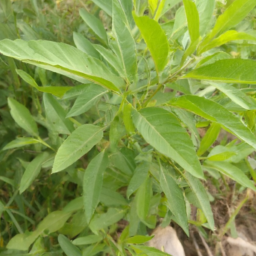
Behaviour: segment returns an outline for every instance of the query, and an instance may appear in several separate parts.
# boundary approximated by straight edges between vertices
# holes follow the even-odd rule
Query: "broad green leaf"
[[[165,3],[163,9],[161,13],[161,17],[163,15],[172,8],[176,5],[182,1],[180,0],[165,0]]]
[[[38,235],[34,233],[30,234],[26,234],[22,233],[24,234],[18,234],[11,238],[11,239],[6,246],[7,249],[10,250],[14,250],[27,251],[32,243],[37,239]]]
[[[99,54],[114,68],[121,77],[125,78],[125,73],[123,69],[122,68],[122,64],[115,54],[110,50],[109,50],[104,47],[100,45],[94,45],[94,47]]]
[[[104,188],[104,186],[101,191],[100,200],[100,202],[106,206],[110,206],[115,207],[122,206],[123,204],[123,206],[127,205],[127,201],[125,199],[120,193],[108,188]]]
[[[215,153],[215,154],[211,152],[207,158],[207,160],[212,161],[225,161],[230,159],[231,157],[232,159],[232,156],[236,155],[236,152],[230,151],[228,151],[228,148],[227,150],[221,153]]]
[[[200,34],[202,35],[206,33],[207,32],[211,22],[213,15],[215,4],[215,0],[195,0],[195,4],[196,4],[200,19]]]
[[[219,34],[220,34],[231,28],[235,26],[246,17],[246,16],[256,5],[256,4],[255,0],[245,0],[247,1],[241,0],[236,0],[231,4],[230,4],[228,8],[224,11],[224,13],[219,16],[213,29],[211,33],[210,34],[210,38],[212,38]]]
[[[256,140],[255,136],[234,114],[229,112],[229,111],[217,103],[205,98],[196,96],[188,95],[190,96],[183,96],[176,99],[171,102],[171,105],[182,108],[186,109],[200,116],[213,122],[218,123],[224,128],[236,135],[239,138],[256,149]]]
[[[152,196],[152,180],[148,177],[147,177],[139,188],[136,194],[136,203],[137,213],[139,217],[142,221],[145,221],[147,216],[148,216],[149,212],[150,205],[150,201]]]
[[[198,43],[199,41],[200,34],[199,29],[199,15],[197,10],[196,5],[192,0],[183,0],[184,5],[185,9],[188,27],[188,29],[190,37],[190,44],[186,50],[183,57],[183,61],[185,61],[187,57],[195,51]]]
[[[137,236],[130,237],[125,240],[125,243],[138,244],[146,243],[147,242],[153,238],[155,236],[149,236],[135,235]]]
[[[95,235],[89,235],[87,236],[79,237],[74,240],[73,239],[73,244],[76,245],[83,245],[92,244],[100,242],[103,238],[101,236]]]
[[[112,27],[114,35],[115,36],[118,47],[120,54],[122,65],[123,71],[126,77],[130,82],[135,80],[136,79],[137,69],[137,64],[136,49],[135,42],[131,33],[129,24],[125,11],[122,6],[121,2],[118,0],[112,0],[113,7],[112,10]]]
[[[126,104],[125,102],[123,109],[123,121],[126,129],[128,133],[134,133],[135,131],[134,125],[132,121],[132,105],[130,104]]]
[[[36,89],[41,92],[44,92],[49,93],[58,97],[61,97],[68,91],[73,87],[55,86],[47,86],[41,87],[43,86],[38,86],[38,84],[36,82],[29,74],[22,70],[16,69],[17,74],[26,82]]]
[[[169,44],[166,36],[164,31],[159,24],[155,21],[146,16],[138,17],[134,12],[133,14],[135,22],[139,29],[144,40],[145,41],[154,61],[156,68],[157,72],[160,73],[165,67],[168,61],[169,53]]]
[[[212,123],[210,127],[207,131],[203,138],[202,138],[199,149],[198,148],[197,155],[199,156],[203,155],[210,147],[216,140],[220,132],[221,128],[220,124],[216,123]]]
[[[33,138],[25,137],[23,138],[18,138],[10,142],[6,145],[4,147],[2,150],[12,149],[14,148],[26,146],[28,145],[40,143],[41,142]]]
[[[131,195],[133,193],[140,187],[142,183],[146,180],[150,166],[150,163],[148,162],[141,162],[136,168],[134,172],[134,174],[130,181],[126,192],[127,197],[128,199]]]
[[[250,110],[256,110],[256,101],[252,98],[249,96],[248,96],[242,91],[236,88],[231,85],[227,84],[215,83],[211,83],[211,85],[215,87],[222,92],[235,103],[245,109]]]
[[[90,228],[94,233],[101,229],[107,228],[107,227],[116,223],[124,217],[126,213],[126,210],[122,209],[112,208],[108,208],[108,210],[106,213],[94,215],[94,216],[91,221],[89,226]]]
[[[59,134],[70,134],[74,129],[73,124],[70,120],[66,118],[66,112],[59,103],[52,95],[44,93],[46,94],[43,95],[43,99],[46,116],[47,120],[50,124],[50,128],[55,132]]]
[[[256,61],[252,60],[244,59],[230,59],[226,60],[219,60],[212,64],[206,65],[193,70],[184,76],[183,78],[190,78],[202,80],[210,80],[223,82],[230,83],[255,84],[256,84],[256,75],[255,71],[256,67]]]
[[[112,0],[107,0],[109,1],[103,0],[92,0],[92,2],[93,2],[97,5],[105,12],[110,16],[112,16]]]
[[[188,223],[186,209],[185,201],[184,199],[182,190],[179,187],[175,181],[160,164],[160,185],[168,201],[171,212],[173,213],[176,218],[178,224],[180,225],[187,235],[189,234],[188,227]]]
[[[110,150],[113,152],[115,152],[119,150],[119,148],[118,146],[122,137],[126,135],[125,127],[124,126],[121,122],[117,116],[112,122],[110,126],[109,134]]]
[[[38,129],[36,123],[31,115],[29,111],[25,106],[21,104],[17,101],[12,98],[8,98],[8,104],[11,110],[11,114],[16,123],[22,128],[30,134],[34,136],[38,136]]]
[[[137,254],[135,255],[142,255],[144,256],[146,254],[147,256],[170,256],[170,254],[166,253],[152,247],[133,245],[130,246],[137,251]],[[141,254],[144,253],[145,253],[145,254]]]
[[[21,179],[20,184],[20,189],[19,187],[20,194],[24,192],[32,183],[37,176],[38,176],[41,169],[41,164],[42,166],[43,161],[45,161],[49,155],[47,152],[43,152],[45,153],[42,153],[33,159],[28,165]]]
[[[39,41],[26,41],[18,39],[14,41],[7,39],[0,41],[0,52],[4,55],[20,60],[27,63],[35,65],[54,72],[62,74],[83,83],[87,83],[89,80],[114,91],[119,91],[119,88],[124,85],[123,80],[110,72],[103,62],[86,54],[74,47],[63,43],[59,43],[41,40]]]
[[[197,201],[200,206],[200,208],[203,212],[208,222],[210,229],[213,230],[214,228],[214,222],[212,210],[210,205],[209,198],[205,189],[200,180],[194,177],[187,172],[185,172],[184,176],[189,186],[197,199]]]
[[[58,172],[63,170],[75,162],[81,157],[85,154],[95,145],[102,139],[103,135],[103,131],[100,127],[93,125],[89,124],[85,124],[78,127],[64,142],[60,147],[57,152],[54,162],[52,173]]]
[[[106,31],[102,23],[97,17],[92,14],[88,12],[84,9],[80,9],[79,12],[79,13],[81,17],[90,28],[100,40],[106,44],[108,44],[108,39]]]
[[[85,212],[87,222],[89,223],[92,216],[99,202],[100,198],[101,190],[103,182],[103,175],[105,170],[108,166],[108,160],[107,156],[103,150],[102,152],[92,159],[86,169],[83,180],[83,196]]]
[[[196,177],[203,178],[203,174],[200,163],[197,157],[191,140],[185,129],[181,125],[178,119],[171,113],[166,110],[159,108],[152,107],[143,109],[138,112],[134,110],[133,113],[133,120],[136,127],[141,134],[148,143],[161,153],[170,158],[174,161],[178,163],[184,169],[189,172]],[[175,140],[172,138],[176,138]]]
[[[83,93],[83,91],[87,89],[87,87],[91,84],[79,84],[81,85],[77,85],[73,87],[72,88],[72,89],[65,93],[65,94],[62,99],[65,100],[69,100],[77,98],[77,97]]]
[[[231,41],[242,40],[247,40],[256,41],[256,37],[246,33],[242,32],[238,32],[234,30],[229,30],[221,35],[217,38],[211,41],[202,48],[201,47],[198,51],[198,54],[200,54],[213,48],[218,47]]]
[[[88,55],[93,56],[91,57],[98,58],[98,60],[100,56],[98,52],[94,49],[94,45],[86,38],[81,34],[79,33],[73,32],[73,40],[77,48],[82,51]]]
[[[223,174],[234,180],[240,184],[245,187],[247,187],[255,191],[256,191],[256,188],[254,184],[244,173],[244,172],[234,165],[231,164],[226,162],[208,161],[205,162],[206,166],[208,166],[212,168],[217,170]]]
[[[74,104],[68,113],[66,117],[70,117],[79,115],[86,112],[87,111],[104,95],[109,91],[100,86],[95,84],[90,84],[92,85],[87,86],[80,95],[79,95]]]
[[[180,32],[187,24],[186,14],[184,6],[182,6],[176,11],[175,15],[175,19],[173,28],[171,38],[176,39],[177,39],[180,33]]]
[[[65,253],[68,256],[82,256],[82,254],[80,250],[74,245],[72,243],[68,238],[61,234],[59,234],[58,239],[59,244],[61,248]]]

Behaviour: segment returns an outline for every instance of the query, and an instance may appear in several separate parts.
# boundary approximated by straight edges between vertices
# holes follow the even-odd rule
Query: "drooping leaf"
[[[215,5],[215,0],[195,0],[195,4],[196,4],[200,19],[200,34],[203,35],[208,29],[212,19]]]
[[[59,244],[61,248],[65,253],[68,256],[82,256],[82,254],[80,250],[74,245],[72,243],[68,238],[61,234],[59,234],[58,239]]]
[[[103,58],[114,68],[121,77],[125,78],[125,73],[123,68],[122,70],[122,64],[115,54],[110,50],[109,50],[104,47],[100,45],[94,45],[94,47]]]
[[[234,165],[231,164],[227,162],[210,161],[206,161],[206,166],[212,167],[230,178],[234,180],[240,184],[245,187],[247,187],[255,191],[256,191],[256,188],[253,182],[245,175],[243,171]]]
[[[253,0],[246,0],[248,1],[240,0],[236,0],[231,4],[230,4],[228,8],[224,11],[224,13],[219,16],[213,29],[210,35],[211,38],[226,31],[227,30],[235,26],[246,17],[247,14],[256,6],[256,2]]]
[[[138,112],[134,110],[133,113],[133,120],[136,127],[140,133],[141,133],[145,140],[161,153],[170,158],[177,163],[187,171],[196,177],[203,178],[203,173],[199,161],[197,157],[191,140],[185,129],[181,125],[176,117],[171,113],[166,110],[159,108],[151,107],[143,109]],[[173,138],[179,138],[174,140]]]
[[[91,57],[98,58],[98,60],[100,56],[99,54],[94,48],[93,44],[86,38],[81,34],[79,33],[73,32],[73,39],[75,44],[78,49],[82,51],[88,55],[93,56]]]
[[[146,16],[138,17],[135,13],[133,14],[135,22],[139,29],[143,38],[146,43],[149,50],[153,59],[158,73],[162,71],[165,67],[168,61],[169,53],[169,44],[166,36],[164,31],[159,24],[155,21]]]
[[[169,204],[167,205],[169,206],[171,211],[175,216],[178,223],[183,229],[187,235],[189,234],[188,227],[188,223],[185,202],[182,191],[179,187],[175,181],[160,164],[160,185],[167,199]]]
[[[103,150],[101,153],[100,153],[95,157],[91,160],[85,172],[83,182],[83,192],[84,204],[86,219],[88,223],[89,223],[92,216],[99,202],[101,191],[103,180],[103,175],[105,170],[108,166],[108,160],[107,156]]]
[[[92,244],[100,242],[103,238],[101,236],[95,235],[89,235],[87,236],[79,237],[74,240],[73,239],[73,244],[76,245],[83,245]]]
[[[72,46],[62,43],[41,40],[39,41],[25,41],[18,39],[14,41],[7,39],[0,41],[0,52],[4,55],[20,60],[24,62],[38,66],[48,70],[62,74],[83,83],[87,83],[89,80],[114,91],[119,91],[118,87],[120,88],[124,83],[122,79],[116,76],[108,70],[108,68],[98,59],[91,57]]]
[[[236,88],[231,85],[227,84],[215,83],[211,83],[211,85],[215,87],[219,90],[221,91],[235,103],[245,109],[250,110],[256,110],[256,101],[252,98],[249,96],[248,96],[242,91]]]
[[[150,166],[150,163],[148,162],[143,162],[137,166],[134,172],[134,174],[129,183],[126,194],[128,199],[131,195],[133,193],[138,189],[145,180],[147,177]]]
[[[193,192],[196,198],[197,198],[197,202],[200,206],[200,208],[203,212],[208,222],[210,229],[214,230],[214,222],[212,210],[210,205],[209,198],[205,189],[200,180],[194,177],[187,172],[185,172],[184,176],[189,186]]]
[[[28,145],[40,143],[41,142],[33,138],[25,137],[23,138],[18,138],[10,142],[6,145],[4,147],[2,150],[12,149],[14,148],[26,146]]]
[[[147,177],[139,188],[136,194],[136,203],[137,213],[139,217],[142,221],[145,221],[149,213],[150,202],[152,195],[152,182],[150,178],[148,177]]]
[[[45,153],[42,153],[33,159],[28,165],[21,179],[19,191],[22,193],[29,187],[37,176],[38,176],[41,169],[41,166],[43,162],[49,155],[47,152],[43,152]]]
[[[108,210],[106,213],[100,214],[95,215],[92,219],[89,226],[90,228],[93,232],[97,232],[98,230],[103,229],[113,224],[118,222],[119,220],[123,218],[127,210],[115,208],[108,208]]]
[[[103,0],[91,0],[97,5],[105,12],[110,16],[112,16],[112,0],[107,0],[109,1]]]
[[[200,54],[213,48],[218,47],[231,41],[242,40],[247,40],[256,41],[256,37],[251,35],[244,32],[238,32],[234,30],[229,30],[221,35],[215,39],[211,40],[208,44],[204,45],[203,47],[199,49],[198,53],[200,53]]]
[[[254,134],[243,124],[241,122],[235,115],[217,103],[208,99],[201,97],[191,95],[187,96],[182,96],[172,101],[171,105],[182,108],[186,109],[213,122],[218,123],[224,128],[236,135],[239,138],[256,149],[256,139]]]
[[[25,106],[21,104],[17,101],[12,98],[8,98],[8,104],[11,110],[11,114],[16,123],[22,128],[30,134],[34,136],[38,136],[38,129],[36,123],[31,115],[29,111]]]
[[[124,9],[123,9],[121,1],[117,0],[112,0],[112,27],[114,35],[116,38],[116,40],[118,47],[121,59],[123,70],[127,79],[130,81],[132,81],[136,79],[137,67],[137,62],[135,42],[132,35],[130,30],[130,26]]]
[[[80,9],[79,12],[80,15],[85,22],[100,40],[106,44],[108,43],[108,39],[107,34],[104,27],[102,23],[97,17],[92,14],[88,12],[84,9]]]
[[[55,158],[53,167],[52,171],[53,173],[61,171],[75,162],[82,156],[85,154],[95,145],[101,140],[103,136],[103,132],[101,128],[97,126],[89,124],[85,124],[78,127],[64,142],[58,150]]]
[[[51,95],[46,93],[43,95],[43,99],[46,116],[47,120],[50,124],[50,128],[55,132],[59,134],[70,134],[74,129],[73,124],[70,120],[66,118],[66,112],[62,107],[58,101]]]
[[[256,75],[255,71],[256,67],[256,61],[252,60],[244,59],[230,59],[226,60],[219,60],[212,64],[206,65],[193,70],[184,76],[183,78],[190,78],[204,80],[208,80],[219,81],[229,83],[255,84],[256,84]]]
[[[92,85],[87,86],[80,95],[79,95],[74,104],[68,113],[66,117],[70,117],[79,115],[89,110],[102,96],[108,92],[109,91],[100,86],[95,84],[90,84]]]
[[[214,123],[212,123],[210,127],[207,131],[203,138],[202,138],[199,149],[198,148],[197,155],[199,156],[203,155],[210,147],[215,141],[217,138],[220,132],[221,128],[220,124]]]
[[[188,27],[188,29],[190,37],[190,44],[186,50],[183,57],[183,61],[185,61],[186,58],[195,51],[196,48],[199,41],[200,34],[199,15],[197,10],[196,5],[192,0],[183,0],[184,5],[185,9]]]

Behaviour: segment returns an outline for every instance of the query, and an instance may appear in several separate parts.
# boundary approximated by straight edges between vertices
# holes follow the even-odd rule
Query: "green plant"
[[[40,78],[33,77],[22,69],[16,69],[17,74],[28,84],[33,87],[35,95],[32,101],[33,117],[28,109],[30,102],[22,105],[16,89],[16,99],[9,97],[8,104],[12,118],[25,132],[22,136],[5,145],[2,150],[10,152],[24,146],[34,150],[32,155],[20,161],[25,170],[14,186],[21,194],[39,182],[36,177],[50,179],[52,192],[63,183],[75,184],[76,193],[67,205],[60,204],[58,210],[50,211],[31,233],[24,233],[17,223],[19,233],[11,239],[7,245],[8,250],[30,251],[31,255],[41,249],[41,255],[47,255],[43,243],[43,237],[59,232],[58,243],[65,255],[134,255],[141,253],[148,255],[167,255],[155,249],[140,245],[148,241],[147,228],[154,229],[159,217],[163,218],[163,226],[173,220],[189,235],[189,223],[214,230],[214,221],[208,194],[201,181],[208,177],[216,179],[223,175],[236,181],[240,186],[256,190],[250,177],[255,179],[255,175],[246,158],[256,150],[255,123],[256,102],[254,98],[256,79],[255,74],[256,62],[246,58],[253,57],[253,49],[243,58],[235,58],[231,55],[256,41],[252,31],[244,31],[240,28],[247,24],[245,18],[256,6],[255,0],[236,0],[230,3],[214,22],[212,18],[216,9],[214,0],[183,0],[183,5],[178,1],[95,0],[95,15],[81,8],[80,15],[90,30],[92,36],[89,40],[80,33],[74,32],[73,37],[76,48],[67,44],[41,40],[26,41],[5,39],[0,42],[0,54],[39,67]],[[76,86],[48,86],[45,70],[52,71],[77,81]],[[222,129],[232,134],[239,140],[212,147]],[[112,29],[105,28],[98,17],[99,13],[98,5],[112,20]],[[196,206],[201,217],[196,221],[190,218],[190,204]],[[129,222],[118,239],[115,234],[121,219]],[[12,215],[8,207],[11,203],[0,202],[0,211]],[[199,137],[198,126],[208,130],[203,138]],[[174,19],[168,20],[174,13],[171,9],[179,5]],[[53,244],[50,251],[60,253]],[[52,178],[47,177],[45,171],[52,172]],[[67,237],[76,238],[71,242]]]

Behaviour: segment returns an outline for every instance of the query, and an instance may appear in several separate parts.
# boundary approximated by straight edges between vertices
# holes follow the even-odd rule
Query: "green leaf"
[[[118,0],[112,0],[112,27],[114,35],[115,36],[118,47],[120,54],[123,69],[126,77],[130,82],[136,80],[137,68],[137,64],[136,49],[135,42],[131,33],[129,24],[125,11],[122,6],[121,2]]]
[[[68,238],[61,234],[59,234],[58,239],[59,244],[61,248],[65,253],[68,256],[82,256],[82,254],[80,250],[74,245],[72,243]]]
[[[207,99],[201,97],[189,95],[190,96],[183,96],[176,99],[171,102],[171,105],[182,108],[186,109],[213,122],[221,124],[221,126],[234,134],[239,138],[256,149],[256,139],[254,134],[240,121],[238,117],[237,117],[219,104]]]
[[[185,129],[181,125],[178,119],[171,113],[166,110],[159,108],[152,107],[143,109],[138,112],[134,110],[133,113],[133,120],[136,127],[141,134],[148,143],[161,153],[170,158],[177,163],[187,171],[196,177],[203,178],[203,174],[200,163],[197,157],[191,140]],[[178,138],[174,140],[173,138]]]
[[[87,111],[104,95],[109,91],[104,88],[101,87],[101,86],[94,84],[90,84],[92,85],[87,86],[80,95],[79,95],[74,104],[68,113],[66,117],[70,117],[79,115],[86,112]]]
[[[202,138],[199,149],[198,148],[197,155],[199,156],[203,155],[210,147],[215,141],[217,138],[220,132],[221,128],[220,124],[214,123],[212,123],[210,127],[207,131],[203,138]]]
[[[123,80],[111,73],[104,63],[97,59],[87,55],[76,48],[67,44],[41,40],[39,41],[26,41],[18,39],[14,41],[7,39],[0,41],[0,52],[4,55],[20,60],[26,63],[32,64],[57,73],[62,74],[83,83],[87,83],[89,80],[114,91],[118,92],[120,87],[124,85]]]
[[[94,233],[101,229],[107,228],[109,226],[115,223],[116,223],[124,217],[126,213],[126,210],[114,208],[108,208],[108,210],[106,213],[102,214],[98,214],[93,217],[91,221],[89,226],[90,228]]]
[[[212,38],[219,34],[220,34],[231,28],[235,27],[239,22],[243,20],[250,11],[256,6],[256,2],[253,0],[245,0],[247,1],[241,0],[235,0],[232,4],[231,3],[227,9],[226,9],[224,13],[219,16],[213,29],[211,33],[210,34],[210,38]]]
[[[104,188],[104,186],[101,191],[100,200],[101,203],[107,206],[116,206],[116,207],[120,206],[124,205],[123,206],[127,205],[127,201],[125,199],[120,193],[108,188]]]
[[[157,72],[160,73],[165,67],[168,61],[169,53],[169,44],[166,36],[164,31],[159,24],[155,21],[146,16],[138,17],[134,12],[133,14],[135,22],[139,29],[144,40],[145,41],[154,61],[156,68]]]
[[[92,216],[99,202],[103,180],[103,175],[105,170],[108,166],[108,160],[107,156],[103,150],[102,152],[92,159],[86,169],[83,180],[83,196],[85,211],[86,219],[88,223],[89,223]]]
[[[188,29],[190,37],[190,44],[186,50],[183,57],[183,61],[185,61],[186,58],[196,50],[197,45],[199,41],[200,34],[199,29],[199,15],[197,10],[196,5],[192,0],[183,0],[184,5],[185,9],[188,27]]]
[[[128,133],[134,133],[135,131],[134,125],[132,121],[132,105],[130,104],[126,104],[125,102],[123,109],[123,121],[126,129]]]
[[[208,166],[212,168],[217,170],[223,174],[234,180],[240,184],[245,187],[247,187],[255,191],[256,191],[256,188],[253,182],[244,174],[244,172],[237,167],[229,163],[225,162],[221,162],[213,161],[215,162],[207,161],[205,162],[206,166]]]
[[[18,138],[10,142],[6,145],[4,147],[2,150],[13,149],[13,148],[22,147],[28,145],[40,143],[41,142],[37,140],[32,138],[25,137],[23,138]]]
[[[100,242],[103,238],[101,236],[95,235],[89,235],[87,236],[79,237],[74,240],[73,239],[73,244],[76,245],[85,245],[92,244]]]
[[[185,10],[184,6],[182,6],[176,11],[175,15],[175,19],[172,32],[171,38],[176,39],[179,37],[180,33],[182,30],[187,24],[187,22]]]
[[[105,12],[110,16],[112,16],[112,0],[107,0],[109,1],[103,0],[92,0],[92,2],[93,2],[97,5]]]
[[[62,99],[65,100],[69,100],[77,98],[77,97],[83,93],[90,84],[80,84],[75,86],[64,95]]]
[[[95,50],[94,46],[89,40],[79,33],[73,32],[73,39],[75,44],[78,49],[82,51],[88,55],[89,55],[95,58],[99,59],[100,56],[98,52]]]
[[[242,91],[236,88],[231,85],[227,84],[223,84],[217,83],[219,84],[213,83],[210,84],[215,87],[219,90],[221,91],[235,103],[245,109],[250,110],[256,110],[256,101],[252,98],[249,96],[248,96]]]
[[[138,235],[131,237],[125,240],[125,243],[138,244],[146,243],[147,242],[153,238],[155,236],[147,236]]]
[[[108,39],[107,34],[103,25],[101,21],[96,17],[92,14],[88,12],[84,9],[80,9],[79,12],[79,13],[81,17],[90,28],[100,40],[106,44],[108,44]]]
[[[142,183],[146,180],[150,166],[150,163],[148,162],[143,162],[137,166],[134,172],[134,174],[130,181],[126,192],[127,196],[128,199],[131,195],[133,193],[140,187]]]
[[[142,246],[134,245],[130,246],[137,251],[138,250],[140,252],[146,253],[147,256],[170,256],[170,254],[166,253],[152,247]],[[137,253],[137,255],[139,255],[142,253]],[[143,253],[142,255],[144,255]]]
[[[194,177],[187,172],[185,172],[184,176],[189,186],[197,199],[197,201],[200,206],[200,208],[203,212],[208,222],[209,226],[211,230],[214,230],[214,222],[213,215],[211,207],[207,193],[204,187],[200,181],[200,180]]]
[[[89,124],[85,124],[78,127],[64,142],[60,147],[57,152],[54,162],[52,172],[55,173],[63,170],[75,162],[81,157],[85,154],[95,145],[101,140],[103,136],[103,132],[101,128],[97,126]]]
[[[55,132],[59,134],[70,134],[74,129],[73,124],[70,120],[66,118],[66,112],[59,103],[52,95],[44,93],[46,94],[43,95],[43,99],[46,116],[47,120],[50,124],[50,128]]]
[[[238,32],[234,30],[231,30],[224,33],[217,38],[211,41],[207,44],[205,45],[201,48],[199,48],[198,53],[200,54],[213,48],[218,47],[231,41],[240,40],[247,40],[256,41],[256,37],[246,33],[242,32]]]
[[[42,163],[46,160],[49,155],[47,152],[45,152],[40,154],[31,161],[28,165],[21,179],[20,183],[20,187],[19,189],[20,193],[23,193],[32,183],[37,176],[38,176],[41,169]]]
[[[163,9],[161,13],[161,17],[163,15],[172,8],[176,5],[182,1],[180,0],[165,0],[165,3]]]
[[[125,73],[123,67],[122,69],[122,64],[121,62],[113,52],[100,45],[94,45],[94,47],[99,54],[114,68],[121,77],[125,78]]]
[[[210,25],[213,15],[215,4],[215,0],[195,0],[195,4],[196,4],[200,19],[200,34],[202,35],[206,33]]]
[[[35,88],[39,87],[36,82],[29,74],[22,70],[18,69],[16,69],[17,74],[26,82],[31,85],[31,86]]]
[[[150,202],[152,195],[152,182],[150,178],[148,176],[139,188],[136,194],[136,199],[137,213],[139,217],[142,221],[145,221],[147,216],[148,216],[150,206]]]
[[[178,224],[180,225],[187,235],[189,235],[188,227],[188,223],[186,209],[185,201],[184,199],[182,190],[179,187],[175,181],[160,164],[160,185],[168,201],[171,212],[173,213],[176,218]]]
[[[8,98],[8,104],[11,110],[11,114],[16,123],[22,128],[30,134],[34,136],[38,136],[38,129],[36,123],[31,115],[29,111],[25,106],[21,104],[17,101],[11,98]]]
[[[219,60],[212,64],[206,65],[193,70],[184,76],[183,78],[190,78],[204,80],[209,80],[225,82],[230,83],[255,84],[256,84],[256,75],[255,71],[256,67],[256,61],[252,60],[244,59],[230,59],[226,60]]]

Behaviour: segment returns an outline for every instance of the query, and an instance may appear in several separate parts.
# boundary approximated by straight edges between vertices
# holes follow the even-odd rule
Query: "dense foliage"
[[[214,220],[210,202],[216,200],[205,185],[208,181],[217,188],[222,182],[227,185],[229,180],[235,181],[238,193],[246,189],[256,191],[254,183],[256,179],[254,152],[256,148],[255,126],[256,94],[255,30],[256,0],[229,0],[226,4],[213,0],[96,0],[84,2],[82,6],[40,1],[12,1],[5,0],[0,2],[0,88],[0,185],[0,216],[0,255],[41,255],[101,255],[167,255],[146,245],[150,230],[155,228],[161,217],[163,227],[174,221],[189,235],[189,225],[196,225],[204,235],[215,228]],[[198,208],[196,216],[191,215],[191,206]],[[232,220],[224,228],[227,233]]]

